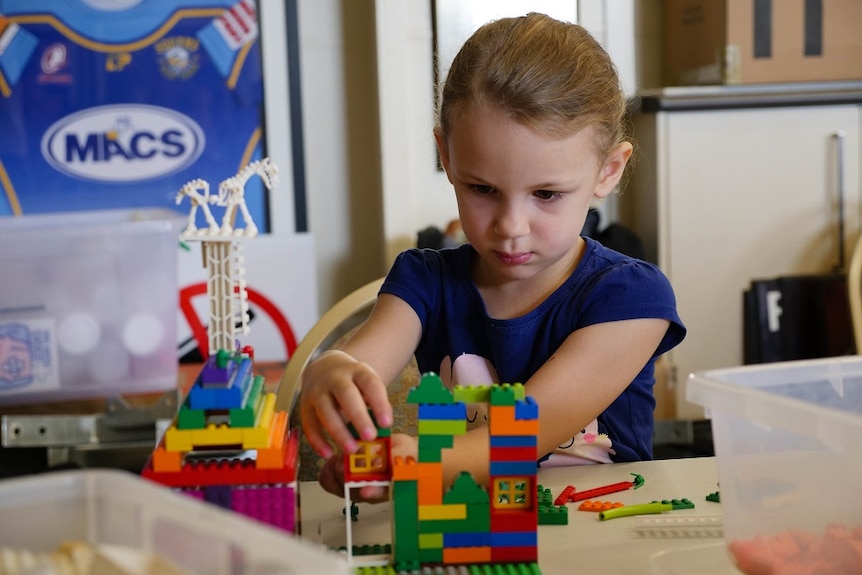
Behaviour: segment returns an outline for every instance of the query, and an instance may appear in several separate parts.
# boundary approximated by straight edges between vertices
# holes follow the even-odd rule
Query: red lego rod
[[[632,473],[635,477],[634,481],[625,481],[607,485],[579,492],[577,492],[574,486],[569,485],[563,491],[554,501],[554,505],[562,505],[568,502],[575,502],[593,498],[599,496],[626,490],[632,488],[637,489],[644,484],[644,480],[641,475]]]

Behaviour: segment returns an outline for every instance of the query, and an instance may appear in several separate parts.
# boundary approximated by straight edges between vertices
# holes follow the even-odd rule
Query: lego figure
[[[452,375],[443,382],[450,390],[460,383],[458,362],[469,355],[486,364],[487,377],[499,382],[521,382],[538,405],[542,418],[537,447],[538,457],[550,456],[595,421],[595,435],[608,438],[597,460],[632,461],[652,458],[654,363],[659,356],[680,343],[685,333],[669,281],[656,266],[604,247],[594,239],[580,236],[589,208],[610,195],[619,185],[634,149],[625,132],[626,99],[609,55],[582,27],[533,13],[521,17],[500,19],[482,26],[468,39],[452,63],[440,99],[439,121],[434,133],[442,164],[454,189],[466,244],[450,249],[405,251],[395,260],[369,318],[340,350],[324,352],[306,368],[303,378],[301,414],[306,437],[317,452],[330,459],[319,477],[324,489],[341,494],[342,478],[326,434],[347,454],[359,448],[344,420],[352,424],[363,441],[375,438],[377,431],[367,409],[382,426],[391,425],[393,414],[386,388],[415,353],[420,371]],[[480,418],[441,455],[445,485],[467,470],[480,486],[488,483],[490,422]],[[422,442],[393,433],[391,441],[393,455],[419,457]],[[369,487],[360,492],[361,498],[381,498],[385,490]]]

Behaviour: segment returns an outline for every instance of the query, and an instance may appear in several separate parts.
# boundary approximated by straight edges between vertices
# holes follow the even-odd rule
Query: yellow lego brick
[[[267,393],[264,405],[259,414],[254,428],[232,428],[225,424],[210,424],[204,429],[179,430],[174,425],[165,432],[165,448],[170,451],[191,451],[199,447],[239,446],[243,449],[256,449],[269,447],[271,428],[274,418],[276,397],[275,393]]]
[[[180,430],[175,425],[171,425],[166,431],[164,435],[164,446],[166,451],[173,452],[187,452],[194,450],[194,445],[191,432],[194,430]]]
[[[443,533],[428,533],[426,534],[419,534],[419,549],[443,549]]]
[[[442,504],[440,505],[419,505],[418,518],[420,521],[429,520],[458,520],[467,518],[467,508],[466,504]]]

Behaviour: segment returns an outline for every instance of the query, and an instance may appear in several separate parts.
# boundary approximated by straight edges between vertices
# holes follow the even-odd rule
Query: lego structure
[[[257,236],[257,229],[245,208],[243,190],[250,177],[257,173],[270,191],[277,185],[277,168],[268,158],[250,164],[235,176],[221,183],[219,196],[209,195],[209,183],[199,179],[186,183],[177,195],[177,202],[188,196],[192,204],[187,227],[180,236],[182,241],[200,241],[208,277],[207,290],[209,302],[208,350],[200,350],[207,359],[197,379],[186,395],[171,426],[167,429],[142,472],[143,477],[290,532],[297,531],[297,490],[298,434],[290,430],[288,412],[275,409],[276,395],[265,390],[264,377],[254,375],[254,352],[249,346],[241,347],[237,336],[248,333],[248,307],[241,240]],[[215,204],[226,208],[221,224],[216,223],[208,204]],[[233,221],[237,208],[243,214],[245,228],[235,228]],[[207,227],[196,228],[195,219],[198,208],[204,213]]]
[[[408,396],[408,402],[418,405],[419,460],[390,457],[390,431],[382,428],[374,441],[359,440],[358,452],[345,456],[345,508],[351,508],[350,489],[370,485],[388,485],[391,491],[392,517],[391,555],[354,555],[352,545],[352,521],[346,520],[348,561],[360,573],[415,571],[432,565],[455,566],[504,565],[518,573],[538,573],[537,528],[541,489],[537,484],[537,463],[538,406],[525,392],[521,383],[447,389],[437,375],[428,372]],[[466,403],[488,403],[490,459],[488,485],[479,485],[469,473],[462,472],[449,487],[443,485],[442,451],[453,446],[454,436],[466,433]],[[377,566],[390,565],[390,571],[380,571]]]

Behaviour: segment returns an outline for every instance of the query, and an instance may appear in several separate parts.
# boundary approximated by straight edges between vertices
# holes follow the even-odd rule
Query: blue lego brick
[[[252,374],[253,370],[253,363],[251,359],[245,357],[240,364],[227,388],[205,388],[197,384],[191,388],[186,399],[188,407],[192,409],[221,409],[225,410],[243,407],[253,380]]]
[[[466,405],[460,402],[451,404],[420,404],[418,407],[418,420],[466,420]]]
[[[496,436],[492,435],[490,438],[490,447],[530,447],[537,446],[537,440],[536,436],[528,435],[530,436]]]
[[[231,352],[224,350],[218,350],[218,352],[209,356],[204,365],[197,380],[197,384],[205,388],[218,387],[227,387],[238,366],[238,363]]]
[[[513,476],[536,475],[538,466],[534,459],[533,461],[514,462],[512,461],[491,462],[489,466],[489,474],[492,476]]]
[[[492,547],[509,547],[538,546],[537,531],[530,531],[526,532],[490,532],[491,544]]]
[[[206,486],[203,488],[204,496],[204,500],[211,503],[228,510],[232,510],[232,486],[228,485],[220,485],[216,486]]]
[[[444,548],[457,547],[482,547],[491,545],[491,532],[468,532],[464,533],[443,533]]]
[[[515,402],[515,420],[534,420],[538,419],[538,405],[532,397],[528,396],[522,401]]]

